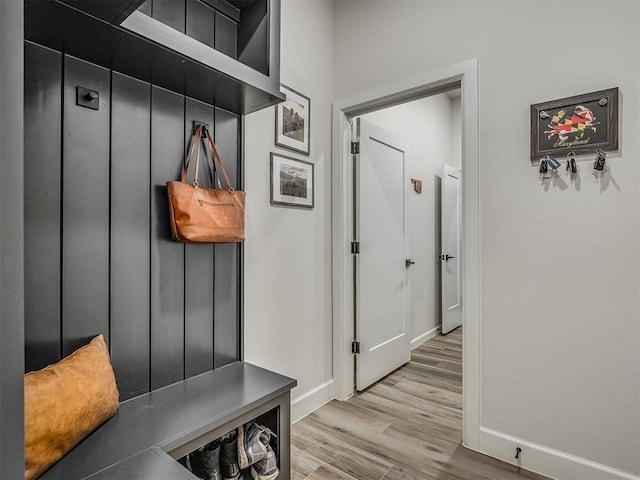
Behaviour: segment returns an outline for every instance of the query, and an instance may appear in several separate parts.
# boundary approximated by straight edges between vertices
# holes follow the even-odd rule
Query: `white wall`
[[[245,360],[297,379],[299,385],[291,392],[294,403],[292,414],[294,419],[302,414],[307,403],[297,401],[312,392],[311,404],[328,400],[332,394],[330,382],[332,378],[331,321],[330,153],[331,149],[331,113],[333,70],[333,25],[332,3],[327,0],[284,0],[282,4],[281,69],[281,82],[311,99],[310,146],[311,154],[306,156],[274,146],[274,109],[270,108],[245,117],[245,149],[247,205],[246,210],[245,272]],[[313,162],[315,166],[315,208],[311,210],[274,206],[270,205],[270,155],[272,151]]]
[[[335,3],[335,96],[337,100],[430,70],[476,58],[479,66],[481,333],[481,425],[488,431],[548,448],[557,457],[563,452],[580,458],[566,457],[571,462],[591,462],[640,475],[639,203],[639,49],[640,3],[625,1],[582,1],[577,9],[575,1],[422,1],[364,2],[343,0]],[[535,103],[616,86],[621,89],[621,153],[609,156],[609,180],[595,184],[591,169],[593,156],[580,162],[580,182],[573,184],[564,179],[542,184],[529,160],[529,106]],[[485,435],[481,448],[488,449],[497,436]]]
[[[416,263],[410,270],[411,300],[411,332],[412,346],[416,347],[440,325],[440,288],[438,283],[440,264],[436,257],[440,254],[438,236],[440,181],[444,163],[454,166],[460,164],[460,158],[454,158],[454,142],[453,102],[445,93],[370,113],[362,117],[368,121],[375,124],[401,138],[410,145],[410,153],[406,167],[406,193],[405,198],[407,226],[409,237],[410,256]],[[416,194],[410,181],[413,177],[423,181],[423,194]],[[457,153],[459,157],[461,138],[457,136]],[[460,133],[460,124],[456,130]]]

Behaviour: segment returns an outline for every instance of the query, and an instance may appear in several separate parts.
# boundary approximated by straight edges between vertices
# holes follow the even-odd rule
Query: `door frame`
[[[345,400],[354,394],[354,358],[350,348],[353,337],[354,304],[353,287],[353,262],[350,247],[352,237],[354,216],[352,196],[354,174],[350,148],[351,134],[350,122],[352,118],[373,111],[444,92],[460,86],[462,93],[462,250],[464,258],[462,268],[463,312],[463,445],[476,451],[479,447],[481,358],[480,351],[481,312],[480,307],[479,143],[478,92],[478,75],[477,58],[468,61],[424,73],[334,102],[333,109],[332,227],[333,368],[336,398]]]

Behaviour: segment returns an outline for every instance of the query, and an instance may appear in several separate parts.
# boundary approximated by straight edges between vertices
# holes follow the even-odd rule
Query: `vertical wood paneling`
[[[217,12],[215,13],[215,49],[233,58],[237,58],[237,33],[238,27],[237,23],[225,16]]]
[[[186,34],[191,37],[208,46],[214,49],[216,38],[215,30],[216,18],[216,13],[211,7],[207,6],[198,0],[186,0]]]
[[[185,374],[187,378],[212,369],[214,364],[213,346],[214,296],[214,247],[210,245],[190,245],[185,246]],[[193,129],[192,124],[193,120],[207,122],[211,128],[214,124],[213,108],[209,105],[188,98],[186,104],[185,127],[187,141],[191,138]],[[212,186],[210,166],[201,161],[199,182],[201,186],[206,188]],[[193,178],[193,166],[189,181]]]
[[[25,43],[24,124],[29,127],[25,130],[24,161],[25,193],[24,197],[25,299],[25,371],[40,369],[60,359],[60,208],[61,156],[62,58],[60,53],[31,44]]]
[[[25,289],[27,293],[25,351],[29,368],[41,368],[87,343],[95,335],[103,333],[109,342],[116,377],[123,399],[179,381],[239,359],[240,328],[239,245],[185,245],[171,241],[165,182],[179,177],[185,152],[185,136],[191,138],[193,119],[210,123],[226,166],[237,187],[238,172],[240,117],[208,105],[130,78],[32,44],[27,44],[25,78],[25,174],[31,188],[25,189]],[[88,87],[101,93],[99,111],[76,106],[76,86]],[[210,164],[201,164],[200,185],[212,187]]]
[[[112,78],[111,135],[111,223],[110,256],[111,260],[110,299],[111,360],[117,377],[121,401],[149,391],[150,339],[150,173],[150,85],[114,72]]]
[[[231,363],[239,358],[239,274],[238,270],[239,262],[239,243],[215,245],[215,277],[214,296],[215,300],[214,319],[214,328],[215,334],[214,347],[215,355],[214,364],[215,368]],[[226,170],[234,187],[238,187],[239,143],[239,116],[216,108],[215,115],[215,141]]]
[[[152,17],[161,22],[185,34],[185,0],[152,0]]]
[[[152,105],[151,128],[152,135],[151,190],[152,199],[151,208],[151,390],[155,389],[184,379],[184,245],[172,241],[169,223],[169,213],[166,189],[166,181],[179,179],[184,155],[184,97],[153,86],[152,93]]]
[[[110,71],[65,55],[64,67],[63,145],[62,218],[63,251],[62,268],[62,331],[63,335],[62,354],[67,355],[89,341],[91,337],[103,333],[108,341],[109,317],[109,148]],[[100,109],[96,111],[76,105],[76,86],[81,86],[98,91],[100,95]]]

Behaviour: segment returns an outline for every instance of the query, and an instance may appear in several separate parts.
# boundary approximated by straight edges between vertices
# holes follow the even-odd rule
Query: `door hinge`
[[[356,155],[360,153],[360,142],[351,142],[351,154]]]
[[[352,344],[352,353],[355,354],[360,354],[360,342],[358,341],[353,341]]]
[[[351,242],[351,254],[359,254],[360,252],[359,246],[359,242]]]

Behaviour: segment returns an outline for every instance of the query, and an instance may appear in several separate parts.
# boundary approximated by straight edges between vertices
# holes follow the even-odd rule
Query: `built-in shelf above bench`
[[[279,27],[280,7],[279,0],[270,0],[267,18],[269,22],[269,47],[267,53],[268,74],[250,67],[251,61],[243,63],[160,22],[139,11],[133,12],[120,26],[90,15],[59,0],[26,0],[25,5],[25,39],[111,69],[239,114],[247,114],[278,103],[284,99],[279,88]]]
[[[146,0],[61,0],[62,2],[70,5],[82,11],[111,23],[118,24],[126,18],[140,6]]]
[[[224,367],[123,402],[118,413],[88,437],[40,478],[44,480],[102,479],[123,480],[136,479],[197,479],[174,460],[204,445],[225,433],[269,411],[277,409],[278,424],[279,456],[282,480],[289,479],[290,390],[297,385],[295,380],[244,362],[237,362]]]

